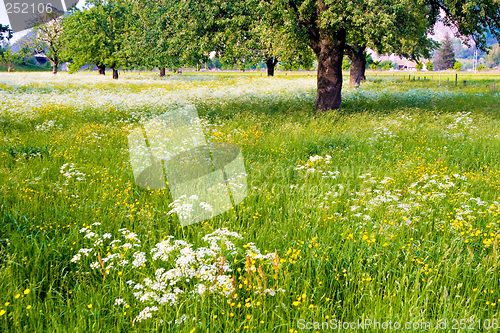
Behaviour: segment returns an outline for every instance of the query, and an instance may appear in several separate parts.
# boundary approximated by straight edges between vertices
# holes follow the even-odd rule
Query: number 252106
[[[28,3],[5,3],[6,10],[9,15],[10,13],[17,14],[21,14],[26,13],[24,14],[45,13],[52,13],[53,9],[52,5],[49,3],[45,4],[39,3],[40,4]]]

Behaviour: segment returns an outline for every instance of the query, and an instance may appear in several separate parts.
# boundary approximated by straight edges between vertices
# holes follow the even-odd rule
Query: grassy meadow
[[[500,75],[459,75],[458,86],[454,86],[454,74],[427,74],[405,74],[371,74],[359,89],[344,89],[342,110],[318,115],[314,110],[316,77],[312,74],[281,74],[269,79],[261,73],[187,74],[158,77],[156,73],[126,73],[117,81],[91,73],[72,74],[28,73],[0,74],[0,332],[268,332],[333,331],[341,323],[373,321],[400,323],[402,331],[442,332],[439,323],[454,331],[496,331],[500,324],[500,221]],[[235,142],[244,155],[249,191],[243,203],[210,220],[180,228],[178,217],[171,212],[169,191],[141,189],[135,184],[128,155],[127,134],[143,122],[182,105],[196,105],[208,141]],[[364,331],[377,332],[385,329],[369,324]]]

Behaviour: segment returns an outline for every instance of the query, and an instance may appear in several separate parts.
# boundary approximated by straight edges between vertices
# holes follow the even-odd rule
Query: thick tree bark
[[[346,53],[351,61],[350,76],[350,81],[349,85],[352,87],[359,87],[362,81],[366,80],[365,74],[366,64],[366,58],[365,51],[366,47],[358,46],[352,47],[346,46]]]
[[[11,73],[13,68],[13,67],[9,65],[8,68],[8,73]]]
[[[105,72],[106,66],[102,64],[97,64],[98,69],[99,73],[99,75],[105,75]]]
[[[160,69],[160,77],[164,77],[165,75],[165,68],[164,67]]]
[[[267,76],[274,76],[274,73],[275,67],[278,62],[278,61],[276,57],[271,57],[266,60],[267,74]]]
[[[329,110],[333,110],[340,109],[341,103],[342,75],[342,65],[346,36],[345,31],[339,31],[336,35],[335,41],[325,39],[315,40],[310,40],[311,46],[316,54],[318,63],[317,76],[317,94],[315,107],[317,111],[325,112]]]

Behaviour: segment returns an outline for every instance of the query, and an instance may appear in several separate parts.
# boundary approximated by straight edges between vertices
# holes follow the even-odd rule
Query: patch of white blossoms
[[[151,318],[158,312],[181,303],[187,298],[197,295],[211,295],[229,300],[236,298],[237,277],[246,274],[259,274],[264,277],[266,268],[274,273],[279,269],[280,261],[276,253],[262,254],[254,243],[242,244],[242,235],[223,228],[201,237],[206,246],[197,247],[183,240],[176,239],[172,236],[168,236],[148,250],[144,248],[136,234],[126,229],[120,229],[120,235],[115,238],[109,233],[100,234],[95,228],[99,223],[80,229],[84,239],[90,242],[92,247],[80,249],[73,257],[72,261],[106,276],[115,270],[127,277],[128,292],[115,299],[115,305],[120,307],[128,304],[127,299],[142,308],[133,321],[138,322]],[[253,287],[253,293],[273,296],[285,290],[278,288],[270,288],[265,283]]]
[[[435,206],[444,200],[449,199],[452,194],[457,195],[465,202],[474,204],[479,207],[489,205],[480,198],[468,198],[472,196],[464,190],[471,187],[467,177],[458,173],[446,175],[424,174],[417,180],[407,185],[403,186],[391,177],[378,177],[369,172],[362,174],[357,177],[359,181],[353,181],[350,174],[336,172],[332,180],[325,182],[317,190],[319,194],[311,198],[314,206],[325,211],[330,211],[331,216],[344,220],[356,219],[356,228],[364,230],[368,227],[376,229],[387,228],[386,224],[381,223],[379,216],[382,211],[386,214],[402,219],[401,225],[415,227],[413,223],[426,218],[435,210]],[[329,154],[324,157],[315,155],[310,157],[307,163],[298,166],[295,170],[301,170],[303,176],[306,180],[313,173],[321,175],[327,175],[330,169],[336,168],[335,164],[323,163],[321,161],[330,161]],[[469,213],[468,204],[459,207]],[[346,204],[342,210],[338,210],[338,203]],[[457,213],[455,219],[460,220],[461,216]],[[445,221],[439,221],[439,226]],[[457,189],[462,191],[457,193]]]
[[[41,124],[38,125],[34,128],[38,131],[44,132],[48,132],[54,129],[58,128],[62,128],[62,125],[57,125],[55,121],[51,120],[46,120]]]
[[[447,135],[452,138],[456,138],[465,136],[466,134],[474,132],[478,128],[474,124],[474,120],[471,116],[471,112],[459,112],[452,116],[452,123],[447,126]]]
[[[67,184],[70,179],[74,179],[78,181],[82,181],[85,180],[85,174],[77,170],[76,165],[73,163],[66,163],[62,165],[60,169],[60,173],[66,180],[65,179],[65,184]]]
[[[329,178],[334,179],[341,173],[338,171],[333,171],[327,170],[323,171],[315,167],[320,164],[327,164],[325,165],[331,164],[331,155],[325,155],[325,157],[319,155],[309,156],[309,160],[305,164],[296,166],[294,170],[303,170],[307,173],[314,174],[319,174],[323,178]]]
[[[212,206],[205,202],[198,202],[198,196],[194,195],[187,197],[186,195],[182,195],[177,199],[172,202],[168,207],[173,208],[167,213],[172,214],[177,213],[180,219],[186,219],[191,218],[192,214],[196,211],[195,207],[199,207],[204,210],[212,212]]]

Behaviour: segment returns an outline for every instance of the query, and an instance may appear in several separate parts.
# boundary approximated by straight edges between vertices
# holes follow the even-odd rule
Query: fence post
[[[463,87],[466,87],[466,82],[468,81],[464,80],[463,83]]]
[[[495,82],[492,83],[492,89],[494,93],[495,90]]]
[[[458,74],[456,74],[455,77],[455,86],[457,86],[458,80]]]

